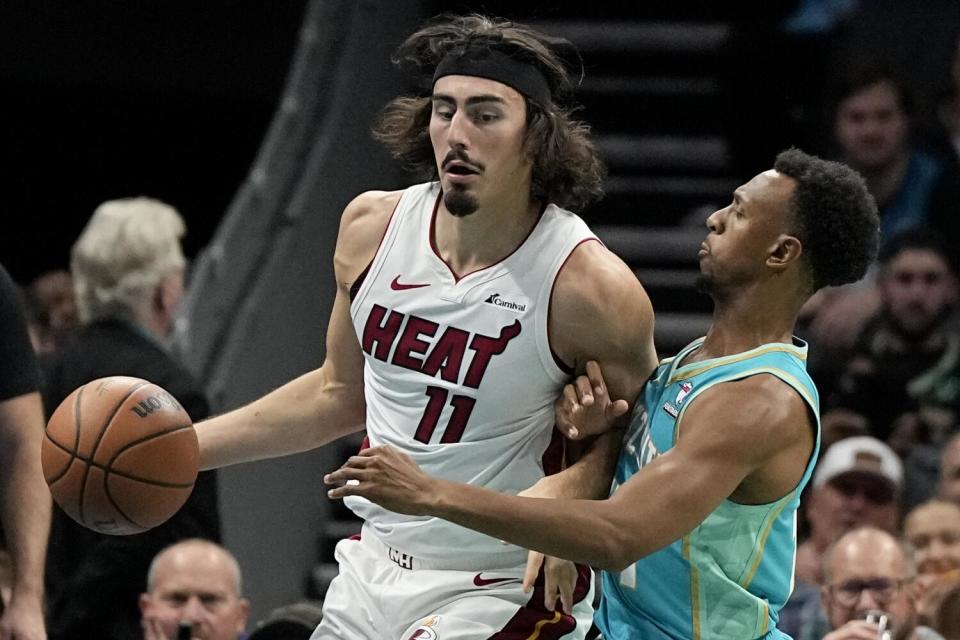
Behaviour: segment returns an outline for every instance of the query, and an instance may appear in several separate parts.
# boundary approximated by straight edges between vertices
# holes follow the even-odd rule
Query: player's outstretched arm
[[[363,428],[365,413],[363,385],[363,356],[350,318],[350,288],[373,258],[400,193],[369,192],[359,196],[348,205],[343,214],[334,258],[337,291],[326,334],[326,357],[321,367],[303,375],[248,405],[196,425],[201,454],[201,468],[210,469],[237,463],[280,456],[311,449]]]
[[[386,447],[372,448],[350,458],[344,466],[324,479],[335,486],[329,496],[362,495],[396,512],[436,516],[531,549],[579,561],[617,572],[639,559],[681,538],[706,518],[724,499],[760,504],[776,500],[791,491],[800,480],[813,449],[814,432],[805,402],[791,389],[770,375],[758,375],[741,381],[726,383],[709,389],[687,407],[676,445],[637,473],[607,500],[552,500],[509,496],[471,485],[463,485],[425,475],[407,456]],[[358,483],[343,485],[349,479]]]
[[[43,574],[51,514],[51,497],[43,478],[39,453],[44,430],[43,408],[39,393],[33,392],[5,400],[0,403],[0,498],[2,505],[0,516],[14,568],[14,581],[10,605],[0,618],[0,639],[42,640],[46,638],[42,606],[43,596]]]

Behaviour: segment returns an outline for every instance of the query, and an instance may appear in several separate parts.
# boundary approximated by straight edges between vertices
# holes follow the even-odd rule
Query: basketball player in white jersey
[[[546,473],[559,469],[552,404],[566,382],[591,359],[601,363],[613,397],[634,399],[655,364],[650,303],[632,272],[594,237],[580,219],[566,209],[579,209],[600,193],[603,170],[585,126],[572,120],[562,106],[571,86],[556,47],[568,46],[520,25],[473,16],[445,19],[419,30],[400,47],[397,61],[410,64],[429,81],[426,96],[396,99],[389,105],[375,131],[396,156],[436,179],[398,192],[367,192],[350,203],[343,214],[335,255],[337,293],[328,330],[324,365],[248,406],[197,425],[204,469],[303,451],[365,427],[370,445],[388,444],[407,453],[432,474],[509,493],[532,489]],[[515,637],[582,638],[590,626],[590,568],[556,564],[565,575],[581,578],[565,600],[565,610],[555,610],[555,586],[538,581],[534,594],[523,592],[525,550],[438,519],[398,515],[358,497],[348,505],[365,520],[360,540],[343,540],[336,549],[341,571],[326,596],[323,621],[312,638],[469,639]],[[593,442],[547,497],[598,498],[607,495],[617,445],[608,437]],[[601,458],[603,472],[577,473]]]

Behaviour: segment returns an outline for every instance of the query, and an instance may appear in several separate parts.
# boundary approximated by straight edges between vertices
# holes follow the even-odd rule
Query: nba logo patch
[[[407,640],[439,640],[440,636],[435,627],[439,626],[440,618],[439,614],[423,620],[418,628],[414,630],[412,634]]]
[[[676,419],[679,416],[680,408],[683,402],[692,389],[692,384],[688,382],[684,382],[680,385],[680,389],[673,403],[668,401],[663,405],[663,409],[671,416]]]

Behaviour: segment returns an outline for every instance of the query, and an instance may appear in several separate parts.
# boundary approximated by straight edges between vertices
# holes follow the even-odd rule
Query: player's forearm
[[[5,535],[15,570],[13,590],[13,598],[22,597],[40,598],[43,592],[43,582],[44,566],[51,519],[51,498],[38,464],[29,463],[16,465],[12,471],[20,478],[9,486],[3,498],[3,519]]]
[[[352,385],[332,381],[321,368],[299,377],[249,405],[205,421],[196,425],[201,455],[201,469],[212,469],[239,463],[282,456],[316,448],[344,435],[362,429],[365,417],[362,383]]]
[[[578,499],[600,499],[608,497],[614,472],[622,434],[622,430],[614,429],[595,438],[587,447],[575,462],[559,473],[545,477],[537,483],[535,493],[539,497]]]
[[[487,489],[437,479],[426,507],[426,513],[529,549],[611,570],[622,568],[624,564],[623,555],[620,551],[617,532],[607,517],[607,501],[526,498],[506,495]]]
[[[40,450],[44,427],[43,412],[39,394],[33,393],[3,402],[0,411],[0,468],[3,474],[1,501],[2,513],[0,517],[15,570],[13,593],[15,598],[39,598],[43,591],[43,573],[51,515],[51,496],[44,480],[40,460]]]

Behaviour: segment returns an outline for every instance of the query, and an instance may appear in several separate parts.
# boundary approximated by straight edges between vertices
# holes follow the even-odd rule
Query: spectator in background
[[[941,100],[938,106],[938,116],[956,160],[960,161],[960,38],[958,38],[951,66],[949,86]]]
[[[50,495],[43,478],[39,453],[45,423],[40,395],[38,370],[30,344],[18,290],[6,270],[0,265],[0,414],[0,518],[5,546],[9,555],[9,590],[10,600],[0,599],[0,640],[44,640],[45,634],[42,608],[44,559],[50,523]]]
[[[170,206],[147,197],[109,201],[99,206],[72,249],[71,265],[76,287],[78,308],[83,325],[75,340],[50,361],[45,399],[51,412],[72,390],[94,379],[114,375],[127,375],[147,379],[165,388],[177,398],[195,421],[209,414],[208,405],[198,384],[166,351],[162,342],[170,333],[183,286],[184,256],[179,242],[186,228],[179,214]],[[55,509],[48,560],[49,624],[52,639],[140,640],[142,634],[137,603],[151,560],[163,547],[187,537],[219,538],[215,475],[202,472],[186,505],[165,523],[146,533],[120,537],[98,534],[74,522],[60,508]]]
[[[909,554],[892,534],[886,531],[868,527],[845,533],[829,550],[824,561],[824,582],[821,592],[821,604],[831,631],[825,635],[809,627],[799,639],[854,640],[861,638],[880,638],[881,625],[867,620],[869,612],[882,611],[887,617],[887,629],[896,629],[897,637],[907,637],[906,633],[915,626],[916,612],[911,586],[913,575]]]
[[[880,68],[854,68],[840,83],[834,114],[834,136],[843,160],[863,175],[870,191],[876,200],[881,218],[881,245],[900,231],[913,228],[930,227],[956,239],[959,227],[956,213],[960,208],[960,178],[950,164],[928,152],[912,146],[910,141],[911,117],[911,101],[906,88],[890,71]]]
[[[938,237],[929,232],[915,230],[903,233],[888,241],[880,253],[877,283],[881,304],[879,312],[870,319],[857,338],[852,354],[839,378],[836,391],[826,404],[829,408],[823,419],[826,440],[833,430],[849,431],[850,414],[855,414],[867,434],[887,442],[905,458],[914,442],[931,442],[939,447],[955,428],[960,401],[960,331],[955,313],[958,296],[958,281],[947,248]]]
[[[143,640],[171,640],[179,637],[178,632],[186,633],[183,627],[190,626],[189,637],[207,640],[235,640],[244,632],[249,611],[249,603],[242,595],[242,578],[238,562],[225,548],[206,540],[189,538],[164,549],[153,559],[148,571],[146,592],[140,595],[140,609],[142,616]]]
[[[867,435],[842,440],[832,445],[822,457],[814,474],[811,494],[806,503],[806,512],[810,527],[810,537],[797,548],[796,579],[812,585],[822,585],[822,558],[828,547],[844,533],[863,526],[870,526],[894,533],[899,522],[897,500],[902,481],[902,463],[893,451],[885,444]]]
[[[935,610],[938,591],[954,583],[960,583],[960,505],[939,500],[932,500],[917,507],[908,514],[904,522],[904,539],[912,548],[917,572],[915,594],[918,612],[928,620]]]
[[[30,336],[36,353],[42,356],[61,349],[71,337],[77,328],[78,320],[72,277],[67,270],[52,270],[35,277],[26,289],[26,296]]]
[[[802,501],[810,530],[809,537],[798,546],[795,567],[795,588],[781,613],[778,628],[794,638],[804,637],[804,633],[817,626],[814,620],[821,618],[820,599],[825,554],[832,544],[849,531],[863,527],[872,527],[895,533],[899,520],[898,497],[902,481],[902,463],[893,451],[879,440],[866,436],[845,438],[826,449],[814,473],[809,496]]]
[[[881,69],[858,69],[854,68],[840,84],[834,112],[834,137],[843,160],[863,175],[877,203],[881,219],[881,249],[896,233],[909,229],[929,227],[953,244],[960,239],[960,174],[955,163],[946,161],[910,145],[910,100],[904,86],[888,71]],[[879,297],[871,287],[849,286],[828,291],[811,301],[806,311],[810,318],[811,341],[837,355],[850,348],[864,323],[879,308]]]
[[[960,505],[960,432],[951,438],[944,446],[940,460],[939,482],[937,494],[939,498]]]

